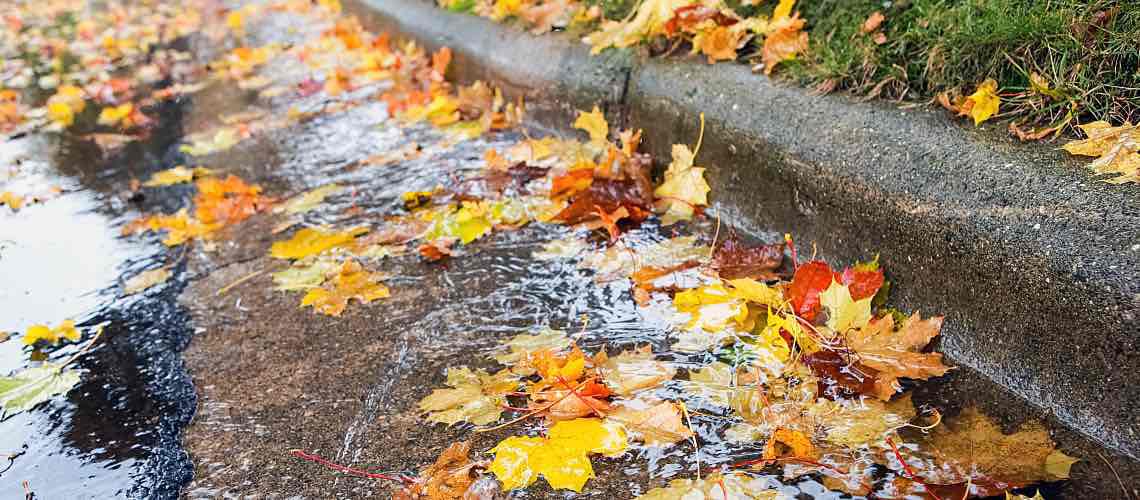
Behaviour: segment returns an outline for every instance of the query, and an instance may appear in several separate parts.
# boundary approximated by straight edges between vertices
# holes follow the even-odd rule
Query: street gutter
[[[709,65],[697,59],[650,59],[629,50],[610,50],[593,57],[582,42],[562,34],[536,36],[471,15],[450,13],[421,0],[349,0],[345,5],[370,29],[416,40],[432,50],[448,45],[455,55],[451,74],[458,82],[487,81],[501,86],[508,98],[525,97],[530,119],[556,133],[568,134],[576,110],[600,105],[613,125],[645,129],[643,146],[661,166],[668,163],[670,144],[695,142],[700,112],[707,116],[707,129],[697,163],[706,167],[714,204],[709,212],[758,235],[792,233],[808,255],[814,243],[834,261],[866,260],[878,253],[893,284],[892,302],[902,310],[947,315],[940,349],[959,364],[970,367],[1096,441],[1140,459],[1140,421],[1133,409],[1140,404],[1140,353],[1140,197],[1135,186],[1113,186],[1094,180],[1080,162],[1049,146],[1026,145],[951,120],[943,110],[901,109],[885,102],[859,102],[845,95],[819,96],[752,74],[746,66],[730,64]]]

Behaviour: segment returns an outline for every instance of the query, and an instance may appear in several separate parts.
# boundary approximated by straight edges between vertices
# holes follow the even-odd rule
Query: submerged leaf
[[[390,293],[389,289],[379,281],[381,275],[363,270],[359,264],[354,261],[344,263],[339,273],[332,278],[324,287],[311,289],[302,299],[301,306],[313,306],[317,311],[330,316],[339,316],[353,299],[366,304],[378,299],[389,297]]]
[[[41,366],[27,369],[7,377],[0,377],[0,421],[21,412],[29,410],[41,403],[68,392],[81,380],[78,372],[67,370],[61,365],[46,363]]]
[[[272,273],[272,279],[276,285],[275,289],[284,291],[312,289],[322,285],[330,274],[341,266],[333,260],[318,260],[306,266],[294,266],[282,271]]]
[[[597,364],[607,385],[618,395],[627,396],[639,391],[655,387],[668,380],[672,379],[676,371],[674,367],[661,361],[656,360],[649,346],[643,348],[627,351],[613,357],[601,356],[605,359]]]
[[[634,401],[614,406],[605,420],[617,422],[647,445],[651,446],[672,444],[690,438],[694,433],[684,425],[681,408],[674,402],[656,402],[656,404],[646,404],[640,401]],[[633,403],[639,403],[645,408],[635,408]]]
[[[156,285],[166,282],[172,274],[170,270],[166,268],[159,268],[142,272],[128,280],[124,285],[124,295],[130,295],[144,291]]]
[[[742,473],[713,473],[703,479],[696,480],[688,479],[675,479],[669,482],[669,486],[652,489],[637,497],[636,500],[721,500],[725,499],[736,500],[791,500],[793,497],[771,488],[770,484],[765,478],[755,477]]]
[[[940,333],[943,317],[923,318],[917,313],[909,317],[896,331],[893,316],[887,315],[878,319],[847,335],[847,346],[858,354],[860,364],[878,371],[875,383],[875,393],[881,400],[888,400],[899,388],[897,378],[926,379],[944,374],[951,368],[943,365],[941,353],[925,353],[920,351]]]
[[[428,417],[429,421],[452,425],[459,422],[468,422],[478,425],[485,425],[498,421],[506,403],[505,396],[518,388],[519,377],[506,369],[491,375],[482,370],[474,372],[465,367],[447,369],[447,384],[450,388],[433,390],[431,394],[421,400],[418,405],[420,410],[429,413]]]
[[[343,189],[340,185],[334,183],[319,187],[296,196],[275,209],[275,211],[293,215],[310,211],[323,202],[326,197],[336,193]]]
[[[351,242],[359,235],[367,232],[367,228],[354,228],[344,231],[328,231],[318,228],[303,228],[295,233],[289,240],[275,242],[270,249],[270,255],[275,258],[282,259],[300,259],[321,253],[332,248],[345,245]]]
[[[672,160],[664,175],[664,181],[654,191],[656,209],[663,213],[662,224],[669,225],[679,221],[691,219],[696,207],[709,205],[707,195],[711,189],[704,178],[704,168],[694,166],[694,153],[685,145],[673,145]]]
[[[202,167],[189,168],[181,165],[169,169],[158,172],[152,175],[143,185],[149,187],[154,187],[167,186],[175,184],[189,182],[195,178],[205,176],[211,173],[209,169]]]

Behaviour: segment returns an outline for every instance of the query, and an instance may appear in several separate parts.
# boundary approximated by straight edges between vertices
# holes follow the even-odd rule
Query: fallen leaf
[[[5,191],[0,193],[0,203],[8,206],[12,211],[16,211],[23,207],[25,203],[25,198],[10,191]]]
[[[60,365],[49,363],[45,363],[40,366],[26,369],[7,377],[0,377],[0,422],[14,415],[28,410],[59,395],[65,394],[73,388],[80,380],[79,374]]]
[[[203,156],[227,150],[237,144],[242,139],[236,127],[223,127],[210,136],[201,137],[196,135],[190,138],[191,142],[180,146],[179,150],[184,153],[194,156]]]
[[[713,64],[718,61],[735,60],[737,56],[737,50],[744,41],[747,33],[724,26],[716,26],[699,34],[693,39],[694,49],[705,55],[709,64]]]
[[[205,238],[221,227],[221,224],[205,224],[196,219],[189,217],[185,208],[172,215],[154,215],[136,220],[123,227],[122,234],[126,235],[144,232],[167,231],[167,236],[162,240],[166,246],[176,246],[192,239],[200,239]]]
[[[306,290],[318,287],[323,284],[329,275],[341,267],[338,262],[331,260],[317,260],[305,266],[293,266],[285,270],[273,273],[272,278],[276,285],[275,289],[285,291]]]
[[[748,316],[748,309],[744,301],[732,293],[724,286],[720,284],[699,287],[679,292],[674,296],[673,305],[677,310],[689,314],[691,318],[686,328],[691,329],[699,328],[711,332],[717,332],[723,330],[731,323],[744,327]]]
[[[145,271],[139,274],[126,281],[124,285],[124,295],[130,295],[144,291],[154,286],[165,282],[172,274],[169,269],[164,267]]]
[[[618,395],[627,396],[639,391],[656,387],[662,383],[673,378],[676,371],[674,367],[661,361],[656,360],[649,345],[644,347],[627,351],[612,357],[601,355],[605,360],[598,362],[598,367],[606,384]]]
[[[765,446],[762,457],[766,460],[789,457],[811,460],[817,459],[817,452],[809,437],[800,431],[783,428],[778,428],[772,434]]]
[[[332,316],[339,316],[353,299],[366,304],[378,299],[389,297],[390,293],[389,289],[379,282],[381,275],[363,270],[359,264],[354,261],[349,261],[344,264],[339,272],[321,288],[313,288],[302,298],[301,306],[311,306],[320,313]]]
[[[589,454],[598,453],[612,456],[621,454],[627,448],[627,437],[620,425],[604,422],[598,419],[576,419],[555,423],[548,432],[549,438],[512,436],[505,439],[489,451],[496,455],[488,469],[498,478],[504,491],[527,487],[543,476],[552,489],[567,489],[580,492],[586,483],[594,474]]]
[[[607,421],[617,422],[648,446],[668,445],[693,437],[693,432],[684,425],[680,407],[675,403],[666,401],[648,405],[642,404],[643,408],[634,408],[628,404],[620,404],[613,406],[606,418]]]
[[[865,446],[887,447],[885,440],[916,417],[916,412],[909,393],[888,402],[866,398],[861,401],[834,401],[821,398],[812,405],[809,412],[824,431],[823,441],[849,448],[858,448]]]
[[[850,332],[846,338],[847,346],[858,354],[860,363],[879,372],[876,376],[876,395],[883,400],[889,400],[892,395],[899,390],[898,378],[926,379],[943,375],[951,368],[943,365],[941,353],[925,353],[920,351],[940,333],[943,317],[923,318],[917,313],[910,317],[896,330],[893,316],[886,315],[867,324],[857,331]]]
[[[773,489],[766,478],[750,476],[744,473],[734,472],[725,474],[713,473],[702,479],[673,479],[668,486],[651,489],[642,495],[634,497],[638,500],[720,500],[724,499],[737,500],[792,500],[794,497]]]
[[[597,106],[593,106],[595,107],[589,112],[578,111],[577,117],[573,124],[573,127],[587,132],[590,138],[591,143],[599,145],[607,145],[609,128],[605,117]]]
[[[462,421],[480,425],[491,424],[499,419],[507,402],[504,396],[518,389],[519,377],[508,370],[502,370],[492,375],[482,370],[473,371],[465,367],[447,369],[447,383],[450,388],[436,389],[418,403],[419,410],[428,413],[428,421],[452,425]]]
[[[664,175],[664,181],[654,190],[655,206],[659,212],[663,213],[662,224],[669,225],[682,220],[691,220],[695,207],[708,205],[707,194],[711,189],[704,178],[704,168],[693,166],[694,154],[686,145],[672,145],[672,160]]]
[[[1123,125],[1115,127],[1104,121],[1098,121],[1078,126],[1087,135],[1086,139],[1069,142],[1062,147],[1071,154],[1099,157],[1088,166],[1097,174],[1110,174],[1115,176],[1104,181],[1118,185],[1125,182],[1140,182],[1140,135],[1137,131],[1137,127],[1128,122]]]
[[[496,361],[507,366],[512,366],[514,371],[523,375],[529,375],[534,373],[535,369],[529,362],[530,355],[539,351],[559,351],[569,348],[572,342],[562,330],[546,329],[536,334],[520,334],[503,343],[503,346],[508,348],[509,352],[494,356]]]
[[[646,0],[639,3],[630,17],[623,21],[604,21],[601,29],[585,37],[584,41],[592,46],[591,53],[596,54],[609,47],[622,48],[632,46],[644,40],[663,33],[664,27],[674,16],[676,10],[690,3],[690,0]]]
[[[780,62],[793,59],[799,54],[807,50],[808,44],[808,34],[801,31],[805,25],[805,21],[799,18],[799,12],[791,17],[774,18],[770,26],[762,48],[761,54],[764,65],[764,74],[769,75]]]
[[[975,92],[966,98],[966,103],[963,107],[962,113],[967,114],[972,117],[976,126],[989,119],[998,112],[1000,104],[1000,99],[997,93],[997,82],[991,78],[986,80],[978,86]]]
[[[143,186],[152,187],[167,186],[175,184],[189,182],[195,178],[210,175],[211,171],[208,168],[200,167],[189,168],[181,165],[155,173],[147,181],[143,183]]]
[[[230,175],[223,179],[208,177],[199,179],[196,183],[198,191],[194,199],[196,219],[207,225],[217,224],[228,225],[237,223],[269,207],[270,200],[260,196],[261,186],[247,184],[238,176]]]
[[[819,295],[830,286],[833,280],[833,272],[827,264],[821,261],[810,261],[799,266],[796,270],[792,280],[785,290],[785,296],[791,303],[796,314],[810,322],[814,319],[819,310],[820,302]]]
[[[96,122],[100,125],[109,126],[114,126],[122,124],[131,114],[134,110],[134,105],[128,102],[118,106],[105,107],[101,111]]]
[[[319,187],[296,196],[287,201],[274,209],[275,212],[293,215],[303,213],[310,211],[323,202],[326,197],[342,190],[342,186],[334,183]]]
[[[998,495],[1002,490],[1043,481],[1055,481],[1068,479],[1071,465],[1077,461],[1057,449],[1046,428],[1038,422],[1032,421],[1025,423],[1014,434],[1003,434],[1001,426],[975,408],[971,407],[964,410],[955,418],[947,419],[920,445],[919,450],[928,450],[924,455],[928,457],[916,472],[920,477],[937,484],[947,484],[972,481],[980,496]]]
[[[854,300],[848,286],[832,280],[830,286],[818,295],[820,303],[828,312],[827,326],[834,332],[841,334],[850,330],[864,327],[871,320],[871,297],[867,297],[860,300]]]
[[[23,344],[31,346],[40,343],[47,345],[57,345],[63,340],[68,340],[74,342],[79,340],[81,336],[75,325],[74,320],[65,320],[53,329],[46,325],[38,324],[30,326],[26,331],[23,337]]]
[[[407,500],[423,498],[429,500],[462,500],[475,480],[472,474],[473,469],[477,464],[469,459],[470,443],[465,441],[451,444],[437,459],[432,465],[422,470],[412,483],[399,490],[393,497],[396,500]]]
[[[303,228],[297,231],[290,239],[273,243],[270,249],[270,255],[275,258],[282,259],[300,259],[325,252],[330,249],[346,245],[354,241],[356,237],[367,232],[366,228],[358,227],[343,231],[329,231],[319,228]]]
[[[760,280],[771,280],[777,278],[776,271],[783,263],[785,247],[784,243],[749,246],[734,235],[728,238],[715,249],[711,265],[722,279],[750,278]]]

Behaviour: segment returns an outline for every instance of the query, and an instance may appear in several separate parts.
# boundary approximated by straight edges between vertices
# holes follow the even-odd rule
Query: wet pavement
[[[394,486],[381,481],[348,477],[293,457],[289,451],[301,449],[368,470],[415,473],[454,441],[470,440],[479,453],[506,437],[542,428],[537,420],[487,434],[427,423],[415,404],[443,382],[448,367],[496,368],[490,358],[510,336],[552,328],[566,330],[588,352],[648,345],[681,368],[698,368],[715,359],[712,353],[681,354],[667,351],[677,333],[668,319],[634,304],[626,279],[600,284],[576,257],[542,259],[534,256],[549,243],[576,234],[566,226],[539,224],[487,236],[442,263],[426,262],[414,253],[373,259],[369,268],[384,272],[391,297],[365,305],[354,303],[338,318],[298,306],[299,294],[274,290],[268,274],[286,266],[268,255],[270,245],[289,234],[276,231],[286,217],[266,212],[227,229],[209,244],[164,248],[157,237],[120,237],[120,226],[146,212],[171,212],[189,203],[188,187],[143,188],[141,199],[128,193],[130,181],[176,165],[206,165],[220,174],[236,174],[279,200],[333,182],[346,188],[303,216],[303,225],[374,226],[403,205],[404,192],[429,190],[452,179],[478,175],[487,147],[505,148],[521,139],[521,132],[500,132],[461,142],[429,125],[401,125],[390,120],[384,104],[370,97],[384,87],[361,88],[332,99],[322,94],[267,99],[219,83],[162,110],[162,125],[150,138],[107,156],[89,143],[38,134],[4,143],[5,162],[21,161],[27,181],[61,185],[63,196],[0,217],[0,270],[7,279],[2,298],[6,330],[76,318],[83,325],[106,324],[106,339],[78,362],[84,381],[66,396],[0,423],[0,453],[22,452],[0,476],[0,493],[15,494],[26,479],[39,498],[385,498]],[[619,458],[594,458],[596,475],[580,496],[626,499],[675,479],[756,456],[759,449],[728,445],[719,438],[725,420],[700,407],[691,422],[703,443],[698,452],[684,443],[668,448],[636,447]],[[1065,453],[1083,459],[1073,467],[1073,480],[1044,486],[1046,498],[1125,498],[1122,487],[1135,493],[1140,466],[1084,440],[1075,432],[1050,424],[1051,435]],[[937,406],[950,420],[964,407],[977,406],[1012,431],[1025,421],[1050,419],[966,369],[915,387],[915,404]],[[178,143],[193,133],[214,131],[224,116],[256,109],[271,117],[286,116],[291,109],[320,110],[337,101],[355,103],[351,108],[269,130],[220,153],[192,158],[178,151]],[[251,45],[300,38],[321,28],[285,13],[271,15],[249,36]],[[141,271],[167,265],[175,272],[170,280],[137,296],[120,297],[122,281]],[[812,479],[783,480],[764,474],[771,487],[806,498],[842,498]],[[384,166],[361,165],[361,160],[413,144],[423,149],[419,157]],[[673,233],[648,222],[624,237],[631,242],[657,241]],[[296,84],[308,76],[304,68],[270,66],[265,70],[281,83]],[[0,367],[24,363],[21,343],[0,342]],[[511,495],[517,498],[564,497],[541,483]],[[207,61],[219,52],[214,41],[190,40],[192,52]],[[763,240],[776,241],[781,227],[740,229]],[[691,229],[707,237],[720,229],[708,219]],[[672,381],[661,390],[679,396],[680,382]],[[68,347],[51,354],[62,359],[75,350]]]

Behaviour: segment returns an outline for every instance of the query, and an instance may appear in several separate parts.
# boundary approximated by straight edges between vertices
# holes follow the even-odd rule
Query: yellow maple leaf
[[[164,267],[145,271],[139,274],[126,281],[124,285],[124,295],[130,295],[144,291],[154,286],[165,282],[172,274],[169,269]]]
[[[221,228],[221,224],[207,224],[189,216],[185,208],[172,215],[154,215],[136,220],[132,222],[123,228],[122,234],[127,235],[142,232],[149,232],[166,231],[167,235],[163,242],[166,246],[176,246],[192,239],[199,239],[208,237],[211,233]]]
[[[691,329],[698,327],[706,331],[715,332],[723,330],[731,321],[743,327],[748,317],[748,310],[746,304],[731,293],[722,285],[715,284],[682,291],[675,294],[673,304],[679,311],[691,314],[691,319],[687,327]]]
[[[664,175],[664,182],[654,190],[655,208],[662,213],[662,225],[668,225],[684,220],[691,220],[696,206],[708,206],[707,194],[711,189],[704,178],[704,168],[693,166],[694,154],[686,145],[673,145],[672,154],[673,160],[668,167]]]
[[[342,186],[334,183],[316,188],[296,196],[287,201],[282,205],[274,209],[275,212],[281,212],[293,215],[310,211],[323,202],[326,197],[342,190]]]
[[[118,106],[112,106],[103,108],[100,113],[97,121],[99,125],[110,126],[115,126],[124,122],[134,109],[134,105],[129,102]]]
[[[429,421],[452,425],[459,422],[468,422],[478,425],[491,424],[499,419],[507,403],[505,396],[519,388],[519,376],[508,370],[502,370],[492,375],[482,370],[473,371],[465,367],[448,368],[446,384],[450,387],[442,389],[436,389],[418,403],[419,410],[427,412]]]
[[[990,78],[980,84],[974,93],[967,97],[967,103],[964,108],[973,119],[976,126],[989,119],[999,111],[1000,99],[997,93],[997,83],[994,79]]]
[[[180,165],[175,167],[155,173],[142,185],[149,187],[167,186],[180,183],[188,182],[197,177],[201,177],[212,174],[209,169],[202,167],[189,168],[185,166]]]
[[[604,145],[608,143],[607,139],[609,128],[604,115],[596,104],[590,112],[579,111],[576,119],[573,124],[573,127],[587,132],[590,138],[591,143],[595,144]]]
[[[780,0],[773,12],[772,19],[774,21],[786,18],[790,16],[796,0]]]
[[[47,104],[47,115],[50,120],[64,127],[72,125],[74,121],[74,115],[83,111],[86,106],[85,95],[82,89],[73,85],[62,85],[57,90],[55,94],[48,99]]]
[[[350,243],[358,236],[366,232],[366,228],[359,227],[343,231],[328,231],[318,228],[304,228],[298,231],[288,240],[275,242],[270,249],[270,255],[275,258],[282,259],[299,259],[318,254],[330,249]]]
[[[38,324],[30,326],[26,331],[23,337],[23,343],[30,346],[38,343],[42,343],[48,345],[55,345],[65,339],[73,342],[80,340],[80,334],[76,327],[74,320],[65,320],[53,329],[46,325]]]
[[[739,278],[726,281],[731,287],[730,293],[736,297],[753,303],[775,307],[781,307],[784,303],[783,295],[781,291],[750,278]]]
[[[1126,122],[1120,126],[1114,127],[1104,120],[1085,124],[1079,126],[1086,135],[1086,139],[1068,142],[1063,147],[1069,154],[1100,157],[1089,165],[1094,172],[1100,174],[1111,174],[1116,176],[1104,180],[1115,185],[1126,182],[1140,182],[1140,132],[1137,132],[1138,127]]]
[[[301,307],[311,306],[320,313],[332,316],[339,316],[347,306],[350,301],[354,299],[364,304],[390,296],[390,291],[386,286],[379,282],[381,275],[363,270],[360,265],[354,261],[349,261],[344,264],[339,273],[322,287],[312,289],[302,298]]]
[[[854,300],[847,286],[839,283],[833,279],[829,288],[819,294],[820,303],[828,310],[827,326],[836,333],[842,334],[851,329],[862,328],[871,320],[871,306],[872,296],[856,301]]]
[[[528,486],[542,476],[553,489],[567,489],[580,492],[589,478],[594,476],[589,454],[596,453],[615,456],[624,452],[628,445],[628,438],[620,425],[613,422],[604,422],[595,418],[580,418],[556,422],[549,431],[547,438],[514,436],[506,438],[491,450],[495,457],[489,468],[502,484],[503,490],[507,491]]]

